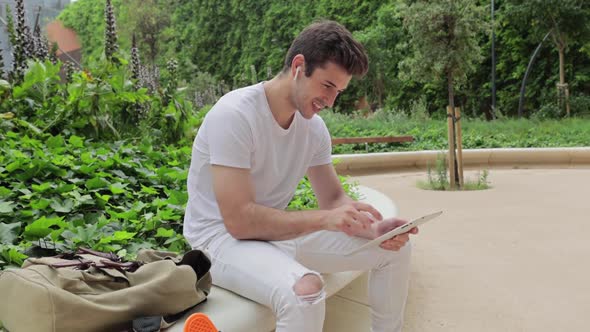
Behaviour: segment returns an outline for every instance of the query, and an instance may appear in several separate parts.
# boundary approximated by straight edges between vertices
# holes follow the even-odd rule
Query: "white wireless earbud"
[[[296,70],[295,77],[294,75],[293,81],[296,81],[297,78],[300,70],[300,66],[298,66]]]

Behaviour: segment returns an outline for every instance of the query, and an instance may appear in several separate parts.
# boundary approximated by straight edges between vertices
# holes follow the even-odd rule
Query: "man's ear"
[[[300,71],[304,71],[305,61],[305,57],[301,54],[297,54],[293,59],[291,64],[292,70],[296,70],[293,73],[294,77],[294,81],[298,75]]]

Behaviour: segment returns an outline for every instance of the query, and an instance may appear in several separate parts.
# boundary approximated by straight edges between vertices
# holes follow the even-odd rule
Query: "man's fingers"
[[[405,234],[401,234],[394,237],[393,239],[399,241],[397,242],[401,242],[405,243],[409,241],[409,234],[407,233],[403,233]]]
[[[373,223],[374,222],[368,214],[364,212],[357,212],[354,217],[357,222],[360,223],[361,226],[365,228],[369,228]]]
[[[341,226],[342,231],[351,236],[354,235],[358,234],[362,231],[364,227],[362,223],[357,219],[356,218],[350,216],[343,219],[342,228]]]
[[[409,240],[409,235],[406,233],[398,235],[397,235],[390,239],[383,241],[382,244],[397,246],[401,246],[400,247],[406,244]]]
[[[389,242],[387,241],[380,244],[380,247],[386,250],[398,251],[405,245],[400,245],[399,243]]]
[[[354,202],[353,205],[357,210],[367,212],[371,214],[375,219],[379,221],[383,219],[382,215],[379,211],[369,204],[364,203],[360,202]]]

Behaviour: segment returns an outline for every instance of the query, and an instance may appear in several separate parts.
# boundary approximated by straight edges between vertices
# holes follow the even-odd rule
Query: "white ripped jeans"
[[[350,256],[345,256],[341,254],[359,246],[368,241],[338,232],[321,231],[292,240],[284,241],[250,241],[236,240],[228,234],[221,235],[212,240],[206,249],[212,260],[211,272],[214,284],[234,292],[268,307],[274,312],[276,319],[276,332],[322,332],[325,314],[325,295],[323,290],[317,294],[302,296],[296,295],[293,289],[295,283],[304,275],[359,270],[369,270],[368,295],[372,321],[371,332],[386,332],[401,331],[405,304],[408,290],[409,272],[411,246],[409,242],[397,252],[384,250],[378,247],[368,249]]]

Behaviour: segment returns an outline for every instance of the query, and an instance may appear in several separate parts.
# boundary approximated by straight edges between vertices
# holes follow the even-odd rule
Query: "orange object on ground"
[[[202,313],[195,313],[190,316],[185,322],[184,328],[183,332],[219,332],[213,323],[208,316]]]

